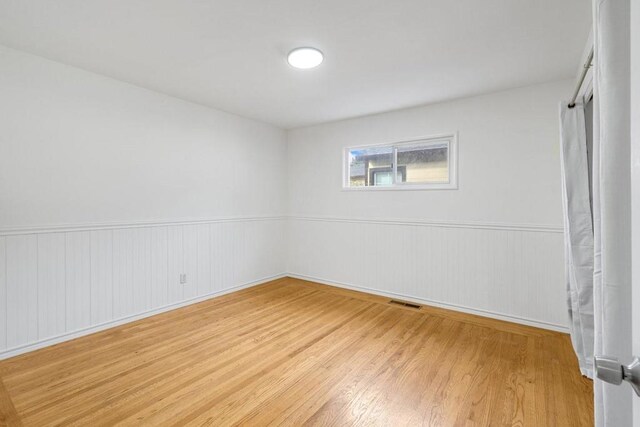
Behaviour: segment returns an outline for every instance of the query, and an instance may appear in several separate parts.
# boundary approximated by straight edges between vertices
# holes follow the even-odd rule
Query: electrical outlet
[[[186,284],[187,282],[187,275],[183,273],[184,274],[180,274],[180,284]]]

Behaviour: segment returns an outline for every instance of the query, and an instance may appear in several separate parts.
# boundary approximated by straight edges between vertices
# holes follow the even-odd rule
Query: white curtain
[[[569,311],[571,337],[574,349],[578,357],[580,369],[583,375],[593,378],[594,318],[593,311],[593,256],[594,252],[592,218],[589,184],[589,170],[584,106],[578,103],[572,108],[567,107],[568,102],[563,102],[560,107],[561,137],[561,160],[565,241],[565,267],[568,313]]]
[[[629,363],[631,355],[631,248],[630,121],[630,0],[594,0],[594,168],[593,172],[594,214],[594,299],[595,342],[594,351],[595,355],[608,355],[620,358],[621,362]],[[632,426],[632,392],[627,385],[615,386],[596,380],[594,384],[596,425],[621,427]]]

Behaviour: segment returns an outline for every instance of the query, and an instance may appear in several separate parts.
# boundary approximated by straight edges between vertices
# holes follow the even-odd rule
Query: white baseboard
[[[97,325],[56,336],[32,343],[9,349],[0,352],[0,360],[6,359],[15,356],[42,348],[88,335],[127,323],[183,307],[213,298],[282,278],[287,277],[287,273],[280,274],[263,278],[226,289],[193,298],[132,315],[124,317]]]
[[[453,304],[406,295],[340,282],[289,272],[286,276],[290,277],[319,283],[351,290],[359,291],[390,298],[396,298],[422,305],[427,305],[481,316],[539,328],[564,333],[569,333],[569,329],[565,326],[527,318],[500,313]]]

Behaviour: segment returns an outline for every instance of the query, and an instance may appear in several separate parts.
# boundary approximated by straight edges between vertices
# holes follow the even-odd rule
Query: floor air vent
[[[391,300],[390,299],[389,304],[393,304],[402,306],[415,309],[420,309],[421,307],[420,305],[412,303],[396,300]]]

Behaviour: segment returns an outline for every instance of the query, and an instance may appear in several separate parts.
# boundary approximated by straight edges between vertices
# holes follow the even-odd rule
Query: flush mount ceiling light
[[[323,62],[323,56],[322,52],[317,49],[309,47],[302,47],[292,50],[288,55],[288,63],[292,66],[296,68],[303,69],[308,69],[316,67]]]

